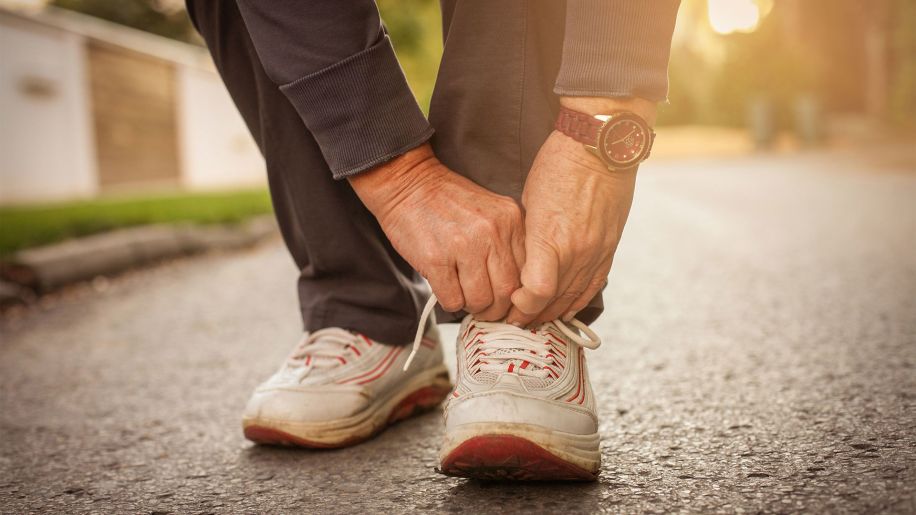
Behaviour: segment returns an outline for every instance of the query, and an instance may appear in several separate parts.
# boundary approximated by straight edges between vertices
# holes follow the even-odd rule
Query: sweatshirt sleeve
[[[562,60],[554,91],[561,96],[639,97],[658,102],[666,99],[668,84],[667,71],[672,36],[680,0],[568,0]]]
[[[260,60],[269,76],[289,100],[317,142],[334,178],[339,179],[364,171],[404,153],[428,140],[433,132],[410,90],[373,0],[238,0],[239,8]]]

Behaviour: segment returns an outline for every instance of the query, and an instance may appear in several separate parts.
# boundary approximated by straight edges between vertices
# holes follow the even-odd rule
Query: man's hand
[[[399,254],[428,280],[442,307],[447,311],[465,310],[482,320],[496,320],[505,317],[511,305],[510,295],[519,287],[519,270],[524,258],[524,227],[520,205],[510,198],[493,193],[450,170],[437,160],[428,145],[423,145],[377,168],[350,178],[350,183],[367,208],[375,215],[384,231]]]
[[[523,204],[525,208],[526,258],[520,277],[522,285],[512,296],[513,307],[507,318],[508,323],[524,326],[561,318],[568,320],[585,307],[604,285],[631,206],[635,186],[636,170],[610,171],[597,156],[592,155],[578,142],[555,130],[541,147],[527,178],[523,195]],[[623,100],[565,97],[560,101],[566,107],[591,114],[601,114],[620,109],[628,109],[644,117],[650,124],[654,122],[655,104],[639,99]]]

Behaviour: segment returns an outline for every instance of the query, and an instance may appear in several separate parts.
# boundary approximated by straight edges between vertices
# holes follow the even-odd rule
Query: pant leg
[[[303,321],[306,331],[334,326],[358,331],[378,340],[393,343],[407,343],[412,340],[421,308],[428,297],[428,289],[421,277],[396,253],[372,215],[363,205],[346,181],[334,181],[316,143],[291,104],[264,72],[235,2],[219,0],[188,0],[188,9],[194,23],[204,38],[229,92],[265,158],[270,190],[276,216],[285,242],[300,272],[298,290]]]
[[[430,108],[430,121],[436,131],[431,141],[438,158],[451,168],[492,191],[520,200],[526,177],[538,150],[552,130],[559,108],[558,96],[553,91],[561,60],[565,22],[566,2],[562,0],[441,0],[445,43],[443,56]],[[600,293],[577,317],[586,324],[594,321],[604,309]],[[454,321],[465,314],[449,314],[440,310],[437,314],[440,322]]]

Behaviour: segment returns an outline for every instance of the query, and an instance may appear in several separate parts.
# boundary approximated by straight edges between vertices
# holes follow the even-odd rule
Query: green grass
[[[20,249],[124,227],[156,223],[188,222],[193,223],[232,223],[241,221],[254,215],[270,213],[272,208],[268,192],[263,189],[212,193],[179,194],[107,199],[40,205],[32,205],[0,208],[0,256],[6,256]]]

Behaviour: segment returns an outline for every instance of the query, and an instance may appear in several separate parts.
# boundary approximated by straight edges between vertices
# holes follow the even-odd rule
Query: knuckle
[[[459,232],[455,232],[457,233],[452,234],[449,241],[454,248],[462,248],[466,246],[467,240],[464,234]]]
[[[492,217],[482,217],[477,221],[476,228],[480,233],[490,234],[498,232],[498,224],[497,220]]]
[[[516,284],[512,283],[503,283],[497,285],[494,292],[496,297],[502,299],[508,298],[515,292],[517,288]]]
[[[440,256],[438,251],[435,246],[425,246],[420,252],[420,259],[428,266],[433,266],[437,265],[440,260]]]
[[[522,220],[522,213],[521,208],[518,203],[511,199],[512,198],[507,198],[504,202],[504,217],[509,220],[514,222]]]

